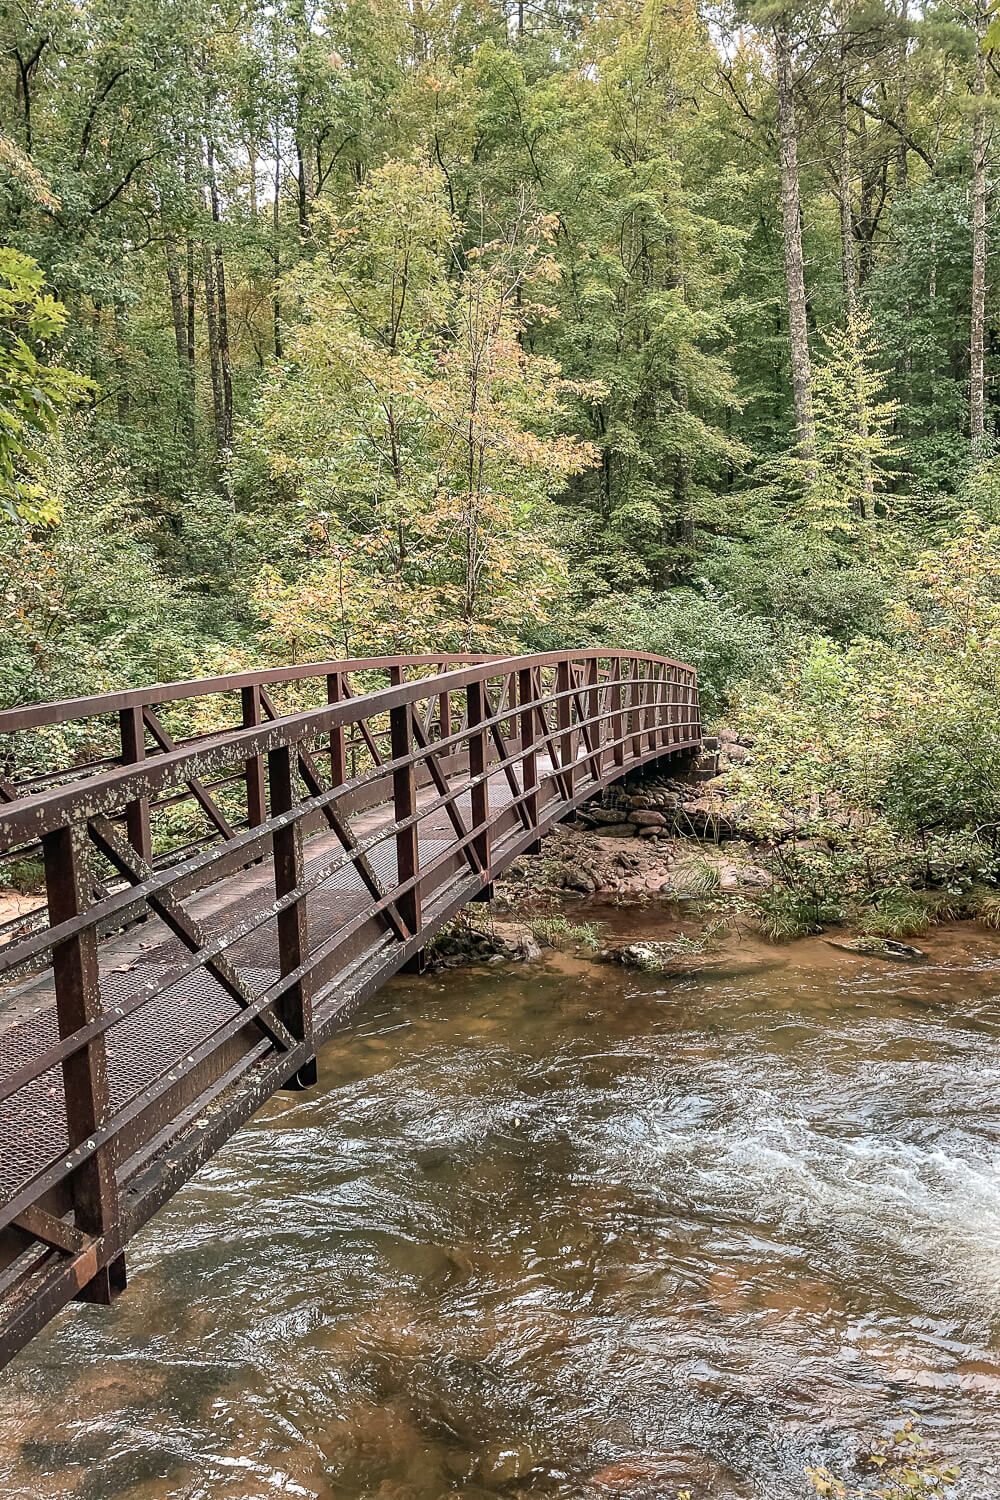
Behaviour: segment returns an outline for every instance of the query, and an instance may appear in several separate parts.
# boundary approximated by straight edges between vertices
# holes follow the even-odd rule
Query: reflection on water
[[[678,982],[575,961],[396,982],[351,1034],[326,1049],[318,1091],[274,1100],[134,1244],[130,1293],[111,1310],[76,1307],[22,1354],[0,1382],[0,1472],[5,1496],[37,1500],[245,1500],[276,1496],[433,1500],[443,1496],[662,1497],[688,1483],[699,1497],[797,1497],[806,1463],[846,1461],[860,1435],[907,1410],[964,1466],[969,1500],[987,1496],[1000,1472],[1000,939],[965,927],[932,939],[932,963],[918,969],[835,953],[821,943],[741,953]],[[651,935],[655,915],[617,917]]]

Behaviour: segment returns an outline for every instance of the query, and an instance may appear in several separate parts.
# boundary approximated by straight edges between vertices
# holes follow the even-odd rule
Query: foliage
[[[530,932],[538,941],[546,946],[558,949],[569,950],[580,947],[594,952],[599,947],[599,930],[594,923],[573,923],[561,915],[534,917],[528,924]]]
[[[248,468],[241,484],[264,482],[308,521],[305,553],[283,577],[273,564],[263,572],[254,599],[293,651],[317,652],[332,638],[347,654],[414,649],[507,649],[531,621],[543,618],[561,586],[564,568],[550,537],[550,495],[591,460],[586,446],[560,433],[563,394],[575,388],[561,379],[556,362],[524,349],[527,328],[550,311],[531,296],[556,275],[547,220],[525,209],[505,235],[468,250],[452,276],[446,270],[458,257],[460,227],[447,210],[441,173],[412,163],[380,168],[360,190],[350,215],[325,225],[328,254],[298,272],[288,285],[309,311],[290,340],[289,356],[263,393],[257,420],[247,427]]]
[[[994,879],[1000,794],[991,750],[997,727],[997,348],[984,340],[985,433],[971,441],[977,264],[992,264],[1000,202],[987,192],[983,225],[972,209],[995,164],[976,157],[977,130],[996,116],[996,70],[985,64],[987,9],[799,6],[783,28],[768,7],[664,0],[532,5],[349,0],[334,6],[47,0],[37,7],[1,6],[0,271],[0,586],[12,625],[0,643],[0,690],[7,701],[286,657],[466,647],[493,650],[602,641],[689,660],[699,669],[706,718],[735,710],[757,746],[739,786],[753,820],[783,849],[810,840],[818,858],[784,856],[765,919],[786,931],[860,908],[880,928],[920,920],[907,894],[922,885],[951,901]],[[795,446],[789,299],[793,228],[800,231],[809,316],[805,350],[814,426],[810,452]],[[779,60],[790,76],[794,121],[780,114]],[[996,322],[996,287],[987,284],[982,324]]]
[[[1000,785],[995,764],[995,747],[1000,729],[1000,533],[970,517],[952,540],[921,555],[907,575],[891,642],[859,641],[843,647],[823,639],[815,641],[791,663],[777,686],[748,697],[738,718],[755,745],[753,760],[732,775],[749,816],[764,836],[799,849],[807,842],[811,867],[818,843],[826,885],[848,897],[869,888],[884,891],[869,916],[870,930],[903,935],[922,926],[920,916],[904,920],[892,895],[923,883],[950,893],[964,890],[973,879],[991,878],[996,868],[1000,828]],[[794,860],[782,875],[787,889],[799,886]]]
[[[0,506],[11,520],[50,522],[58,518],[59,504],[47,481],[43,441],[57,433],[60,417],[87,392],[89,384],[82,376],[52,361],[51,344],[65,327],[66,311],[54,297],[44,291],[44,272],[33,259],[8,247],[0,246]]]
[[[685,661],[697,668],[703,715],[710,721],[724,708],[735,685],[762,681],[775,662],[775,634],[767,621],[712,590],[702,593],[692,588],[679,588],[658,592],[643,590],[592,606],[575,625],[575,633],[588,641],[603,641],[622,648],[649,651]]]
[[[931,1448],[910,1419],[905,1419],[889,1435],[873,1440],[863,1458],[864,1479],[860,1485],[855,1486],[838,1479],[825,1467],[809,1469],[806,1476],[813,1493],[829,1500],[864,1500],[865,1496],[877,1500],[905,1500],[918,1496],[946,1497],[951,1494],[960,1474],[957,1466],[947,1462]]]
[[[204,657],[197,641],[198,608],[165,576],[156,556],[153,527],[137,502],[124,473],[94,459],[80,433],[51,455],[48,484],[63,517],[58,525],[36,528],[23,519],[0,519],[0,603],[7,627],[0,659],[0,702],[4,705],[78,694],[85,686],[92,691],[113,690],[137,681],[160,681],[188,675]],[[89,497],[86,506],[74,503],[82,493]]]

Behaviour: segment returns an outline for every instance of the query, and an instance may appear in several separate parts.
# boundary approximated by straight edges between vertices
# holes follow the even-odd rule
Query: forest
[[[994,169],[1000,46],[990,1],[837,0],[788,8],[743,0],[523,0],[182,0],[4,1],[0,129],[0,701],[5,705],[267,663],[400,651],[540,649],[606,643],[682,657],[698,666],[707,718],[727,716],[756,747],[740,783],[749,817],[772,834],[792,817],[798,842],[771,903],[777,936],[835,913],[852,892],[874,892],[883,931],[907,932],[938,911],[997,912],[1000,548]]]

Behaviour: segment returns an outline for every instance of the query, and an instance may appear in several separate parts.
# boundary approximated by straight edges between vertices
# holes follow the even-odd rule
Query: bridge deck
[[[112,1111],[126,1108],[167,1069],[179,1064],[233,1014],[233,1001],[213,975],[203,971],[163,988],[147,1005],[124,1018],[108,1037],[108,1084]],[[69,1147],[64,1113],[46,1107],[55,1081],[47,1072],[0,1106],[0,1201],[9,1198],[46,1163]],[[150,916],[136,926],[110,938],[100,949],[101,991],[107,1005],[123,1007],[150,983],[169,974],[188,952],[158,917]],[[60,1038],[51,970],[0,994],[0,1078],[43,1054]],[[271,899],[272,871],[256,864],[206,890],[189,903],[189,910],[211,936],[229,931]],[[350,864],[318,885],[310,902],[311,942],[319,943],[366,910],[372,899],[357,869]],[[280,972],[276,927],[267,923],[228,951],[252,986],[262,989],[278,979]],[[418,827],[420,863],[428,864],[458,842],[455,830],[445,812],[431,813]],[[384,802],[353,819],[352,828],[358,839],[392,826],[392,805]],[[371,855],[371,863],[386,889],[398,884],[395,845],[388,839]],[[306,843],[306,876],[340,847],[333,832],[320,831]],[[315,1001],[318,1026],[343,1009],[342,984],[338,974]],[[510,804],[511,791],[501,773],[489,779],[491,804],[496,811]],[[471,817],[471,797],[467,792],[456,801],[467,823]],[[418,793],[419,805],[432,801],[432,787]],[[395,945],[387,932],[383,947],[390,954]]]

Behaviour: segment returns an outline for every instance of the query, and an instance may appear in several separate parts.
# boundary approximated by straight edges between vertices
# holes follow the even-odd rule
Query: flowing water
[[[780,950],[746,945],[677,981],[572,959],[396,981],[323,1056],[319,1089],[274,1100],[168,1207],[131,1248],[131,1290],[110,1310],[79,1306],[62,1317],[0,1376],[0,1491],[7,1500],[246,1500],[277,1496],[433,1500],[439,1496],[672,1497],[685,1485],[698,1497],[801,1497],[807,1463],[847,1464],[861,1439],[906,1410],[964,1471],[963,1496],[993,1500],[1000,1465],[1000,937],[967,926],[933,936],[923,967],[856,958],[814,942]],[[638,911],[609,917],[622,929],[653,936],[662,917]]]

